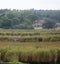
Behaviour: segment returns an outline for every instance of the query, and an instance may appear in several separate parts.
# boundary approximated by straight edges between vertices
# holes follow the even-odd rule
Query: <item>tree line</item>
[[[6,9],[0,9],[0,28],[9,29],[34,29],[34,25],[33,25],[35,21],[36,20],[40,20],[38,19],[43,20],[45,21],[42,26],[44,28],[55,28],[56,26],[55,27],[56,23],[60,23],[60,10],[37,10],[33,9],[27,10],[20,10],[12,9],[14,10]]]

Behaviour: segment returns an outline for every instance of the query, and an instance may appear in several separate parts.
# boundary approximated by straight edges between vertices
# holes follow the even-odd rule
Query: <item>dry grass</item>
[[[51,46],[54,47],[52,46],[59,47],[60,47],[60,42],[8,42],[10,41],[4,42],[5,41],[1,42],[0,43],[0,47],[13,46],[43,46],[44,47]]]

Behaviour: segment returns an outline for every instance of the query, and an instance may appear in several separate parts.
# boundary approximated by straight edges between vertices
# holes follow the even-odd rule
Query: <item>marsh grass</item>
[[[55,64],[58,62],[60,62],[60,30],[36,30],[38,31],[34,30],[1,30],[0,33],[0,62],[8,62],[8,64],[20,64],[16,62],[20,62],[31,63],[36,63],[40,64],[42,62],[46,62],[50,63]],[[13,63],[10,63],[11,62]]]
[[[28,63],[33,62],[38,62],[36,63],[45,62],[55,62],[55,63],[59,61],[60,61],[60,47],[41,47],[29,46],[31,47],[27,46],[19,46],[21,47],[17,46],[15,46],[11,47],[1,48],[0,50],[1,56],[0,54],[1,59],[0,60],[4,62],[30,62]]]
[[[1,38],[0,36],[0,41],[7,41],[5,42],[9,41],[12,42],[10,41],[15,42],[56,42],[60,41],[60,36],[46,36],[48,37],[43,36],[41,37],[42,36],[37,37],[33,36],[35,37],[29,37],[31,36],[27,37],[28,36],[24,37],[19,37],[15,36],[17,37],[11,37],[13,36],[9,37],[10,36],[6,37],[2,36]]]

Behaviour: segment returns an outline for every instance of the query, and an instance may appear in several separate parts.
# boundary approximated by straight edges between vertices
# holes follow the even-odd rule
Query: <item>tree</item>
[[[30,20],[26,19],[25,20],[24,22],[20,24],[20,28],[25,29],[33,29],[33,26]]]
[[[46,18],[44,23],[43,23],[42,27],[47,29],[54,28],[55,28],[56,22],[55,23],[52,19]]]
[[[33,22],[38,19],[39,19],[39,16],[38,16],[34,14],[30,14],[27,18]]]
[[[15,10],[3,9],[1,10],[0,11],[0,28],[18,28],[16,29],[21,28],[22,30],[22,28],[26,29],[24,28],[28,29],[27,28],[29,29],[33,27],[34,28],[33,26],[35,22],[35,20],[40,20],[40,19],[45,21],[42,26],[44,28],[49,28],[47,29],[52,28],[56,27],[54,26],[56,21],[56,23],[60,22],[60,10],[33,10],[35,9],[27,10],[18,10],[18,11],[14,9]],[[44,19],[44,18],[48,18],[49,19]],[[54,20],[53,21],[53,19],[54,19]]]
[[[1,28],[3,28],[8,29],[12,27],[12,21],[9,19],[4,19],[6,20],[1,23]]]

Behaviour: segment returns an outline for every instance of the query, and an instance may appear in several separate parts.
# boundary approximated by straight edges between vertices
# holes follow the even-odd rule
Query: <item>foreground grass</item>
[[[19,45],[11,44],[11,41],[10,44],[6,45],[4,47],[2,47],[3,46],[3,42],[2,42],[2,46],[0,45],[0,60],[1,62],[29,62],[30,63],[30,62],[37,62],[37,63],[40,63],[40,62],[55,62],[55,63],[60,61],[60,44],[59,43],[56,45],[56,44],[52,45],[52,43],[51,44],[46,45],[47,43],[45,43],[45,45],[43,43],[41,45],[38,43],[38,45],[36,45],[35,43],[32,43],[32,44],[31,43],[30,44],[27,44],[27,43],[21,43],[21,44],[18,44]],[[31,44],[31,45],[30,44]],[[33,45],[32,44],[33,44]],[[35,45],[34,44],[35,44]]]
[[[0,64],[25,64],[27,63],[17,62],[0,62]]]

